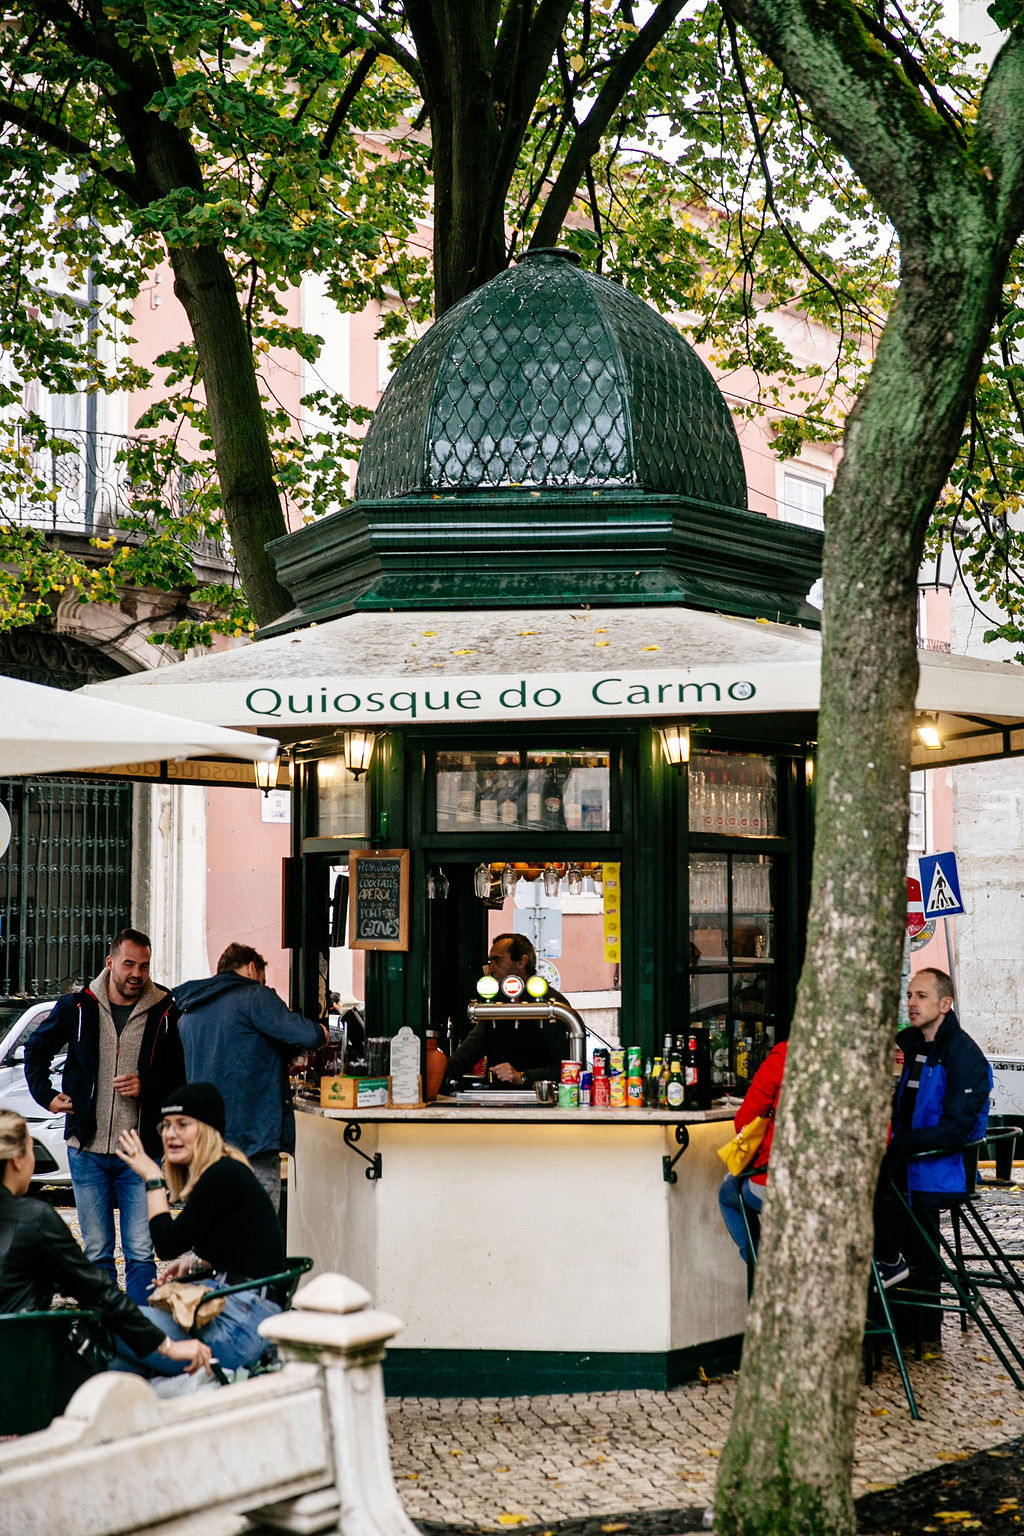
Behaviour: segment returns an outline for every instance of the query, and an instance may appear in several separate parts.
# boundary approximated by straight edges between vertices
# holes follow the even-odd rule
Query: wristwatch
[[[145,1187],[146,1191],[152,1191],[161,1189],[166,1190],[167,1186],[164,1177],[156,1177],[145,1181]]]

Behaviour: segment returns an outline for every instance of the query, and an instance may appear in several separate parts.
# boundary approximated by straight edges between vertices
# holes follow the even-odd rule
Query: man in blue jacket
[[[934,1211],[968,1193],[962,1148],[984,1136],[993,1081],[991,1069],[982,1051],[961,1026],[953,1010],[953,986],[950,976],[936,968],[922,968],[911,977],[908,989],[909,1027],[896,1037],[903,1054],[903,1067],[894,1097],[891,1139],[883,1165],[876,1208],[876,1255],[884,1286],[906,1279],[909,1269],[899,1249],[900,1205],[886,1194],[894,1180],[907,1192],[914,1211]],[[914,1159],[921,1152],[944,1154]]]
[[[226,1140],[243,1151],[278,1209],[280,1201],[280,1152],[294,1153],[295,1129],[288,1071],[289,1059],[298,1052],[318,1048],[330,1040],[327,1028],[289,1010],[273,989],[266,986],[266,961],[253,947],[233,942],[221,955],[215,977],[187,982],[176,988],[173,995],[180,1012],[179,1026],[184,1049],[187,1081],[213,1082],[220,1091],[226,1107]]]

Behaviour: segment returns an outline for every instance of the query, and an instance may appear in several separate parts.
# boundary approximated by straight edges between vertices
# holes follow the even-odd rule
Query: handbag
[[[726,1143],[718,1149],[718,1155],[735,1178],[746,1172],[753,1162],[770,1125],[773,1115],[754,1117]]]
[[[169,1280],[155,1288],[150,1294],[150,1302],[161,1309],[170,1311],[175,1322],[184,1329],[201,1328],[222,1312],[226,1303],[225,1297],[212,1294],[211,1286],[178,1280]]]

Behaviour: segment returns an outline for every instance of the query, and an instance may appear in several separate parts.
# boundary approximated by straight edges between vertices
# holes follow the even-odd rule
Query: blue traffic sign
[[[924,903],[924,913],[926,918],[951,916],[965,912],[961,894],[955,852],[948,851],[940,853],[921,856],[919,860],[920,880]]]

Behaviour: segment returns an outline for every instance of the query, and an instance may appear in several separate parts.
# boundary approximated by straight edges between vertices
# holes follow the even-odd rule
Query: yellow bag
[[[150,1303],[160,1309],[170,1311],[176,1323],[186,1330],[202,1327],[219,1315],[226,1305],[226,1298],[212,1295],[212,1288],[207,1285],[178,1280],[169,1280],[155,1288],[150,1294]]]
[[[737,1177],[746,1171],[753,1162],[769,1127],[772,1117],[756,1116],[734,1135],[732,1139],[718,1149],[718,1154],[731,1174]]]

